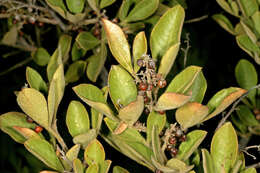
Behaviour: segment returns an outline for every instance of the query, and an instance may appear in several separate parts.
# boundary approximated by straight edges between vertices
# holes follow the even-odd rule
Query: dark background
[[[203,72],[207,80],[208,88],[204,100],[204,104],[219,90],[232,86],[238,86],[235,79],[234,72],[235,66],[240,59],[244,58],[250,61],[259,70],[259,66],[243,51],[238,47],[234,37],[225,31],[211,19],[212,14],[224,12],[214,0],[207,1],[203,0],[187,0],[188,7],[186,11],[186,20],[203,16],[208,14],[209,18],[196,23],[188,24],[184,24],[183,33],[190,33],[190,43],[192,47],[189,51],[187,65],[198,65],[203,67]],[[9,136],[0,131],[0,173],[20,172],[24,166],[34,170],[43,168],[41,163],[36,160],[32,160],[31,155],[24,149],[23,145],[15,143]],[[19,90],[26,83],[25,76],[25,65],[4,76],[0,76],[0,114],[12,111],[21,111],[16,102],[16,97],[13,92]],[[150,171],[124,156],[116,151],[99,138],[105,148],[106,154],[106,158],[112,160],[114,165],[118,165],[128,169],[129,172],[148,173]],[[73,93],[70,85],[67,86],[64,98],[70,98],[67,100],[64,99],[59,109],[59,124],[60,130],[66,141],[70,141],[65,124],[65,120],[66,110],[69,102],[73,99],[79,100]],[[201,128],[210,132],[201,146],[209,149],[211,138],[221,116],[218,116],[212,120],[206,122]],[[30,54],[23,53],[7,59],[0,58],[0,71],[1,71],[22,60]],[[56,35],[47,35],[44,43],[51,53],[55,49],[57,41]],[[183,69],[183,58],[181,52],[176,63],[175,68],[179,71]],[[4,46],[0,46],[0,57],[3,52],[11,51],[15,49],[12,49]],[[258,161],[246,156],[246,163],[249,164],[257,163]],[[39,71],[44,72],[44,68],[40,68],[32,62],[28,64]],[[249,144],[254,145],[259,144],[255,135]],[[225,13],[236,24],[237,20]],[[259,153],[253,151],[253,154],[259,157]],[[185,47],[186,44],[181,45]],[[184,38],[184,34],[181,36]]]

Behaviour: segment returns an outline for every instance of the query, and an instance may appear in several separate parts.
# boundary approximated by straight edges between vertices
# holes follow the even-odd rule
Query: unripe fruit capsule
[[[140,83],[138,89],[139,87],[139,90],[143,91],[147,90],[148,87],[147,83],[143,82]]]
[[[33,119],[28,116],[27,115],[26,120],[27,122],[32,123],[33,123]]]
[[[171,154],[173,158],[174,157],[178,154],[178,150],[176,148],[172,148],[171,150]]]
[[[164,88],[167,84],[166,80],[159,80],[157,84],[159,87],[160,88]]]
[[[137,64],[139,67],[143,67],[144,66],[144,62],[143,59],[139,59],[137,60]]]
[[[171,137],[169,138],[169,142],[171,145],[175,145],[177,142],[176,138],[175,137]]]

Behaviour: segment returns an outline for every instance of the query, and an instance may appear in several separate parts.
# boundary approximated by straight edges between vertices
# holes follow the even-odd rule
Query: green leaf
[[[183,23],[185,14],[184,9],[179,5],[177,5],[167,11],[160,19],[154,27],[151,34],[150,45],[151,50],[153,59],[157,59],[163,56],[169,48],[175,44],[180,42],[180,37]]]
[[[248,127],[241,121],[237,115],[231,115],[231,120],[232,122],[235,126],[240,132],[245,133],[248,131]]]
[[[128,105],[121,109],[119,111],[118,117],[129,125],[132,125],[138,120],[142,113],[144,108],[144,101],[143,96],[137,96],[137,100],[130,103]]]
[[[216,0],[219,5],[227,12],[233,15],[234,15],[232,10],[227,1],[225,0]]]
[[[98,111],[93,108],[91,108],[91,122],[92,128],[97,129],[98,132],[100,128],[102,123],[103,118],[103,114],[98,112]]]
[[[75,61],[75,62],[71,64],[66,72],[65,77],[66,83],[71,83],[75,82],[79,80],[81,76],[83,76],[84,73],[86,68],[86,62],[81,60],[77,61]]]
[[[133,49],[132,47],[133,54],[134,70],[135,73],[137,73],[140,68],[137,64],[138,59],[141,59],[142,55],[146,54],[147,52],[147,42],[146,37],[144,32],[142,31],[143,32],[139,32],[135,37],[133,43]]]
[[[131,73],[133,73],[133,69],[131,61],[130,49],[124,33],[123,31],[118,25],[114,24],[108,20],[104,19],[102,19],[108,42],[110,50],[113,55],[118,62],[127,70]]]
[[[99,173],[99,168],[97,164],[93,163],[94,164],[89,165],[89,167],[87,168],[85,173]]]
[[[98,0],[87,0],[89,5],[94,11],[98,13],[99,12],[98,5]]]
[[[77,158],[80,150],[80,146],[81,145],[77,144],[75,145],[68,150],[66,154],[67,159],[69,159],[72,163],[73,161],[73,160]]]
[[[100,51],[96,54],[92,56],[88,59],[88,63],[87,70],[86,72],[88,77],[92,82],[96,82],[96,81],[98,77],[101,72],[107,57],[107,51],[105,43],[102,42],[101,44]]]
[[[119,166],[114,166],[113,169],[113,173],[129,173],[127,170]]]
[[[163,173],[178,173],[179,171],[175,168],[171,168],[173,167],[166,166],[158,162],[152,157],[152,159],[151,159],[154,166],[157,170],[163,171]]]
[[[24,144],[27,150],[31,152],[34,155],[48,166],[51,168],[60,172],[63,172],[64,170],[64,169],[54,150],[54,149],[51,144],[46,141],[46,140],[38,138],[29,138]]]
[[[104,149],[102,145],[98,140],[94,139],[86,148],[84,154],[84,158],[86,162],[90,165],[94,163],[96,163],[100,165],[104,162],[105,158],[105,153]]]
[[[49,53],[48,53],[46,49],[42,48],[38,48],[33,54],[33,59],[36,64],[40,66],[44,66],[47,65],[51,57]]]
[[[240,4],[242,9],[241,9],[245,16],[246,15],[248,17],[252,16],[256,11],[258,11],[259,8],[256,0],[239,0],[239,4]]]
[[[100,168],[99,173],[108,173],[109,169],[111,165],[112,161],[108,160],[105,160],[100,166]]]
[[[215,173],[215,168],[213,160],[211,156],[207,150],[206,149],[202,149],[203,165],[203,167],[204,173]]]
[[[181,143],[179,147],[179,151],[176,157],[181,160],[186,161],[198,147],[202,142],[206,136],[207,132],[202,130],[195,130],[193,131],[188,133],[187,135],[187,139],[186,141]]]
[[[89,32],[80,32],[76,38],[76,41],[80,48],[84,49],[86,51],[90,50],[94,48],[99,44],[100,44],[100,40],[99,40]]]
[[[90,124],[89,123],[89,118],[88,113],[84,106],[84,105],[77,101],[71,101],[68,108],[66,118],[66,123],[69,131],[72,136],[73,137],[74,137],[83,133],[86,133],[89,129]]]
[[[71,53],[72,59],[73,62],[78,60],[83,56],[85,56],[83,55],[87,52],[86,51],[78,46],[77,42],[74,42],[73,46],[72,47]]]
[[[142,0],[138,2],[137,3],[134,7],[129,13],[127,17],[125,19],[126,22],[131,22],[145,19],[153,14],[156,10],[159,4],[159,0]]]
[[[236,34],[235,30],[232,24],[227,17],[222,14],[216,14],[212,16],[212,17],[220,26],[231,34],[233,35],[237,35]]]
[[[47,85],[43,79],[42,78],[40,74],[35,70],[29,67],[27,67],[26,70],[26,79],[31,88],[33,88],[39,91],[41,91],[45,93],[47,93],[48,90]]]
[[[85,0],[66,0],[66,3],[69,10],[73,13],[81,13],[83,10],[85,2]]]
[[[191,90],[191,88],[195,81],[201,71],[201,67],[195,66],[190,66],[186,68],[181,72],[171,81],[166,90],[166,92],[173,92],[181,94],[188,94]]]
[[[56,121],[56,116],[58,108],[64,94],[65,84],[64,73],[63,68],[63,64],[60,64],[58,68],[54,74],[50,84],[48,96],[48,101],[49,119],[49,126],[54,122]]]
[[[41,136],[37,133],[33,130],[29,128],[20,127],[16,126],[11,127],[18,133],[23,136],[26,140],[33,137],[36,138],[40,138],[42,137],[44,140],[44,137]]]
[[[239,105],[236,110],[236,112],[238,116],[242,123],[248,126],[255,126],[259,125],[259,123],[256,119],[254,115],[249,108],[245,105]]]
[[[180,43],[177,43],[175,44],[169,48],[165,54],[163,56],[160,62],[160,64],[159,68],[158,73],[162,74],[163,78],[166,78],[167,75],[170,71],[174,63],[178,53],[179,49],[179,47]]]
[[[162,148],[161,150],[161,145],[158,131],[160,130],[158,129],[157,125],[154,125],[152,128],[152,137],[151,144],[155,159],[157,161],[162,164],[165,162],[166,158],[166,157],[163,153]]]
[[[47,67],[47,72],[48,80],[51,81],[53,76],[60,64],[62,64],[62,61],[66,61],[69,56],[70,47],[71,43],[72,37],[68,35],[62,35],[59,40],[58,47],[52,55]]]
[[[152,111],[149,115],[147,119],[147,142],[150,143],[152,138],[152,130],[153,126],[157,126],[158,134],[162,131],[165,125],[166,121],[166,114],[162,115],[154,111]]]
[[[118,15],[119,18],[122,22],[127,16],[128,12],[130,8],[135,2],[135,0],[124,0],[124,2],[123,0],[119,10]]]
[[[66,17],[65,13],[66,11],[66,7],[62,0],[45,0],[48,5],[49,6],[55,10],[57,12],[63,17],[65,18]]]
[[[236,133],[231,123],[228,122],[218,129],[214,135],[211,144],[211,155],[216,167],[216,172],[221,172],[221,167],[224,167],[226,172],[230,172],[229,171],[234,165],[238,155],[238,142]]]
[[[26,121],[26,115],[22,113],[16,112],[7,112],[9,113],[2,114],[0,117],[0,126],[1,130],[11,136],[16,142],[20,143],[24,143],[26,139],[24,136],[19,133],[14,129],[13,128],[14,126],[19,127],[29,128],[34,129],[36,125],[34,123],[30,123]]]
[[[116,0],[101,0],[99,5],[100,9],[104,8],[113,4]]]
[[[40,125],[46,128],[47,127],[48,127],[49,120],[48,115],[47,103],[45,97],[38,91],[34,89],[30,88],[24,88],[23,90],[18,93],[17,100],[18,104],[24,112],[28,115],[36,122]]]
[[[81,84],[73,88],[74,92],[85,102],[89,105],[97,110],[101,113],[109,117],[114,120],[118,120],[117,119],[114,115],[113,111],[110,109],[105,100],[105,98],[103,95],[102,91],[95,86],[90,84]]]
[[[113,65],[109,73],[108,79],[109,93],[113,102],[117,109],[121,108],[120,107],[119,105],[126,106],[137,99],[137,91],[136,84],[134,80],[128,72],[122,68],[123,67]]]
[[[202,72],[201,70],[192,85],[190,91],[191,89],[192,95],[190,101],[192,102],[196,102],[201,103],[203,100],[207,87],[207,82]]]
[[[82,163],[77,157],[73,162],[73,169],[74,173],[83,173],[84,172],[84,168]]]
[[[258,76],[255,68],[253,64],[252,64],[247,60],[243,59],[242,58],[236,66],[235,71],[235,73],[236,79],[240,87],[241,86],[243,88],[248,90],[253,87],[257,85],[258,81]],[[255,97],[256,95],[256,89],[249,92],[248,96],[250,100],[253,104],[255,107],[256,103]]]
[[[210,114],[202,121],[205,121],[217,115],[227,108],[230,105],[236,100],[240,97],[245,93],[246,93],[246,90],[240,88],[230,87],[231,88],[223,89],[215,94],[210,100],[207,105],[209,109]]]
[[[204,118],[208,115],[209,111],[208,107],[196,102],[190,102],[177,109],[176,114],[175,112],[176,121],[180,124],[182,128],[186,129],[200,123]]]
[[[98,134],[96,130],[97,129],[91,129],[89,130],[85,133],[80,134],[74,137],[73,140],[73,142],[76,144],[80,144],[84,149],[87,145],[88,146],[89,143],[96,138]]]
[[[10,30],[6,33],[5,34],[2,40],[1,41],[2,44],[9,45],[15,45],[15,44],[17,40],[18,34],[18,30],[17,25],[13,25]]]
[[[162,94],[159,98],[155,107],[155,110],[159,111],[162,110],[168,110],[175,109],[179,107],[184,105],[185,104],[190,100],[191,96],[189,96],[181,94],[169,92],[165,92],[167,93]]]
[[[245,170],[240,173],[257,173],[256,169],[254,168],[249,168]]]
[[[169,160],[166,164],[166,166],[170,167],[179,171],[180,172],[187,172],[191,170],[194,166],[192,165],[193,166],[188,166],[183,162],[180,160],[176,158],[173,158]]]
[[[259,33],[257,34],[260,34],[260,11],[256,11],[258,12],[255,12],[253,16],[252,17],[252,18],[254,25],[255,30]]]

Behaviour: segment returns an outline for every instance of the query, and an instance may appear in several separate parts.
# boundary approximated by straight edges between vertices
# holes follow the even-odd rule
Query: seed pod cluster
[[[34,130],[37,134],[38,133],[42,132],[43,129],[44,128],[38,125],[36,126],[35,126]],[[34,121],[31,117],[27,116],[26,119],[27,122],[29,123],[33,123]]]
[[[171,157],[175,157],[178,153],[178,148],[181,143],[185,141],[186,141],[186,136],[183,131],[182,131],[180,127],[176,126],[175,127],[170,135],[170,136],[166,142],[167,146],[166,145],[166,150],[170,153]]]
[[[155,70],[156,70],[156,62],[151,58],[147,55],[143,55],[140,59],[137,60],[137,64],[140,68],[139,73],[137,73],[138,80],[137,78],[136,82],[138,87],[139,93],[140,96],[141,94],[144,98],[144,102],[148,110],[145,110],[146,113],[150,113],[149,106],[152,106],[153,102],[153,91],[154,91],[159,88],[164,88],[167,84],[166,80],[164,79],[163,78],[161,74],[157,74]],[[160,111],[159,113],[164,115],[164,111]]]

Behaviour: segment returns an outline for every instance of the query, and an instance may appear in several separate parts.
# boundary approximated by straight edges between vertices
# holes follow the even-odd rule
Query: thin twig
[[[206,15],[196,18],[185,21],[184,23],[192,23],[201,21],[208,18],[208,15]]]
[[[234,103],[232,107],[226,115],[222,119],[218,125],[215,131],[217,131],[226,121],[232,113],[236,108],[236,107],[240,102],[240,101],[246,97],[251,91],[255,89],[260,88],[260,84],[257,85],[251,88],[245,93]]]
[[[188,53],[190,48],[191,48],[190,43],[189,33],[187,33],[186,36],[186,40],[183,42],[186,43],[186,48],[181,48],[181,49],[184,53],[184,69],[186,66]]]
[[[18,63],[4,71],[0,73],[0,77],[1,76],[5,75],[14,70],[18,68],[23,66],[28,63],[34,58],[32,57],[28,57],[30,58],[27,58],[24,60]]]

